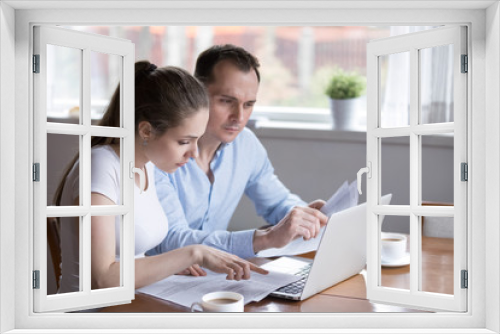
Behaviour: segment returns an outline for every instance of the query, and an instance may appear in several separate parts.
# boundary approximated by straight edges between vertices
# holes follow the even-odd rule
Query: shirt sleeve
[[[274,225],[278,223],[294,206],[307,206],[307,203],[300,199],[300,197],[291,193],[289,189],[284,185],[274,173],[274,169],[268,157],[267,152],[255,135],[251,133],[253,140],[253,144],[251,150],[255,153],[251,156],[255,163],[248,183],[245,189],[245,193],[253,202],[258,215],[263,217],[269,224]]]
[[[231,232],[223,230],[210,232],[191,229],[185,217],[184,211],[179,199],[175,188],[167,174],[155,168],[157,194],[162,207],[168,218],[169,224],[169,230],[164,240],[157,246],[145,254],[148,255],[155,255],[186,246],[194,244],[202,244],[216,248],[236,255],[243,258],[248,258],[256,256],[253,250],[253,238],[254,230],[250,230]]]

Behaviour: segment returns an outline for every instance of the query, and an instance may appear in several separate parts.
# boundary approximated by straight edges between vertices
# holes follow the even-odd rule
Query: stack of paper
[[[195,302],[200,302],[203,295],[213,292],[220,291],[228,291],[237,292],[243,295],[245,304],[255,301],[260,301],[272,292],[283,286],[299,280],[302,277],[293,275],[270,271],[268,275],[264,275],[252,272],[249,280],[234,281],[225,279],[226,274],[218,274],[207,270],[207,276],[199,276],[199,277],[180,275],[173,275],[163,280],[137,290],[139,292],[151,295],[163,299],[168,300],[186,307],[190,307]]]

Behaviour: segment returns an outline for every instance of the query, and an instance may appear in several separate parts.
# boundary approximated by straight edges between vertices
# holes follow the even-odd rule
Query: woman
[[[168,222],[156,194],[153,164],[167,172],[173,172],[197,154],[197,140],[204,132],[208,119],[208,97],[201,83],[184,70],[172,67],[158,68],[147,61],[140,61],[135,64],[135,165],[144,171],[146,178],[145,192],[140,193],[138,188],[139,180],[136,174],[135,185],[135,287],[139,288],[179,272],[202,276],[204,272],[199,266],[221,273],[227,273],[227,279],[249,279],[251,269],[265,275],[266,271],[236,256],[202,245],[192,245],[151,257],[144,257],[144,253],[161,242],[167,234]],[[91,226],[91,266],[92,288],[97,289],[119,286],[120,278],[119,247],[119,219],[112,216],[93,216]],[[117,138],[93,137],[91,160],[91,205],[119,205],[121,196],[120,187],[120,144]],[[79,290],[79,266],[78,223],[70,218],[62,218],[61,231],[62,265],[61,293]],[[55,205],[79,205],[78,187],[72,186],[79,183],[78,161],[76,156],[55,193]],[[99,126],[118,126],[120,122],[119,91],[118,87]]]

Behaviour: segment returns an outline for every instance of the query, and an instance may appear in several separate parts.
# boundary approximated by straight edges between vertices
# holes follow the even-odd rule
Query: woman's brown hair
[[[146,121],[150,123],[154,132],[155,136],[161,136],[169,129],[181,125],[184,120],[192,116],[200,110],[208,107],[208,96],[202,83],[186,71],[180,68],[170,66],[158,68],[146,60],[135,62],[135,131],[137,135],[139,122]],[[103,116],[98,125],[101,126],[120,127],[120,86],[118,85]],[[54,205],[60,205],[64,186],[69,173],[78,159],[77,154],[68,165],[55,193],[53,199]],[[107,137],[92,137],[91,146],[118,144],[120,139]]]

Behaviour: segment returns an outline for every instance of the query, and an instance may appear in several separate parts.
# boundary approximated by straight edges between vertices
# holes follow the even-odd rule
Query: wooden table
[[[245,312],[311,312],[315,313],[328,312],[340,312],[344,313],[357,312],[422,312],[414,309],[370,302],[366,297],[366,290],[365,269],[362,272],[304,301],[292,301],[269,297],[257,303],[253,302],[245,305]],[[423,290],[433,292],[445,293],[449,294],[453,293],[453,239],[423,237],[422,254]],[[176,312],[189,312],[188,308],[148,295],[137,293],[132,303],[104,308],[100,312],[121,312],[136,313],[149,312],[153,313]],[[409,266],[394,268],[382,268],[382,285],[401,288],[409,288]],[[256,264],[262,264],[265,259],[255,259]],[[306,254],[305,257],[312,257],[314,254]]]

